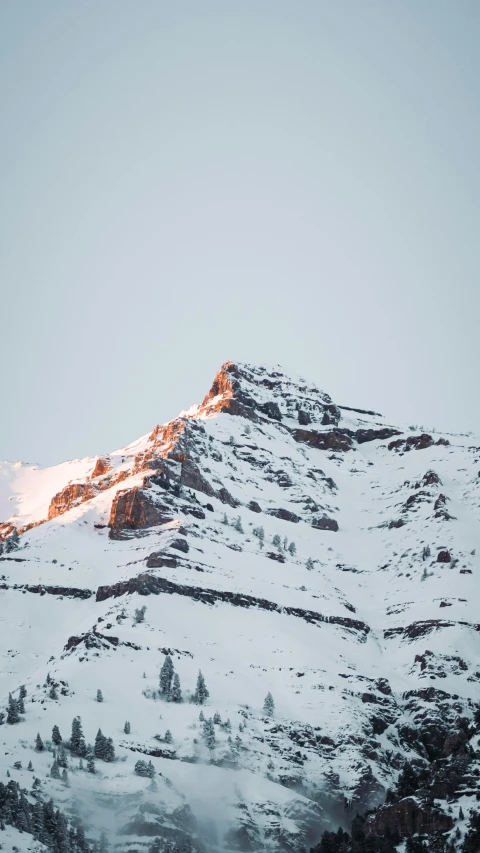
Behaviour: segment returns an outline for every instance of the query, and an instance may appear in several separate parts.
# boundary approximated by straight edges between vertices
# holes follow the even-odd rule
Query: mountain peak
[[[341,416],[340,410],[332,401],[330,396],[302,378],[290,378],[279,365],[267,366],[226,361],[216,375],[211,388],[199,408],[199,413],[207,416],[222,412],[227,412],[245,417],[256,422],[259,415],[265,415],[279,421],[283,418],[298,419],[300,423],[338,424]]]

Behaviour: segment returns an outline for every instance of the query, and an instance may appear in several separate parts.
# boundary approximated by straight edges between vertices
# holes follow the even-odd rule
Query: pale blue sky
[[[0,273],[1,280],[3,405],[0,423],[0,458],[49,461],[113,450],[203,397],[219,364],[228,359],[276,362],[315,381],[339,403],[376,408],[391,418],[469,431],[480,423],[479,370],[480,4],[475,0],[381,0],[170,2],[143,0],[5,0],[0,6]]]

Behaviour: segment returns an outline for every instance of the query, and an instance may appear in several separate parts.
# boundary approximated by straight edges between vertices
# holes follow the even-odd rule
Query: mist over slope
[[[124,448],[101,457],[74,460],[51,468],[3,462],[0,471],[3,552],[0,558],[0,695],[11,720],[0,727],[0,782],[17,781],[31,807],[52,797],[72,834],[81,819],[90,848],[147,851],[157,837],[157,850],[254,851],[302,851],[317,843],[324,829],[348,828],[355,813],[378,807],[365,832],[436,833],[460,845],[455,831],[476,801],[480,768],[475,714],[480,696],[480,634],[478,592],[480,513],[480,439],[396,428],[374,412],[340,407],[312,383],[285,375],[280,368],[225,363],[203,401]],[[74,835],[64,848],[45,826],[35,836],[49,847],[76,851]],[[396,784],[410,766],[419,783],[407,792]],[[71,735],[73,718],[80,717],[86,747]],[[20,836],[19,849],[30,849],[33,824]],[[198,671],[204,675],[208,696],[198,691]],[[52,742],[52,726],[58,726],[62,741]],[[45,749],[34,749],[38,732]],[[275,706],[263,705],[270,692]],[[115,760],[105,741],[113,740]]]

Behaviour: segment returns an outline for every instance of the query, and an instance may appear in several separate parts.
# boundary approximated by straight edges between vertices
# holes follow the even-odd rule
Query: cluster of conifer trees
[[[29,802],[25,791],[21,789],[18,783],[11,778],[6,786],[0,782],[0,829],[4,829],[6,824],[13,826],[22,832],[30,833],[35,839],[44,844],[56,853],[89,853],[90,849],[85,837],[85,831],[80,821],[69,821],[63,813],[56,809],[52,800],[43,803],[40,798],[40,780],[35,779],[31,793],[34,803]],[[101,852],[106,853],[106,844]]]

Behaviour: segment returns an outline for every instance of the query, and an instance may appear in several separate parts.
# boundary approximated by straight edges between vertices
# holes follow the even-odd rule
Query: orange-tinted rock
[[[48,521],[68,511],[81,503],[94,497],[97,493],[97,488],[91,484],[83,483],[75,483],[67,486],[54,496],[51,501],[48,512]]]
[[[98,457],[95,465],[91,475],[91,479],[95,479],[97,477],[102,476],[107,473],[113,468],[108,457]]]
[[[171,521],[172,517],[170,508],[155,503],[148,491],[138,488],[132,488],[117,493],[112,504],[109,525],[112,529],[128,529],[133,530],[146,528]]]

